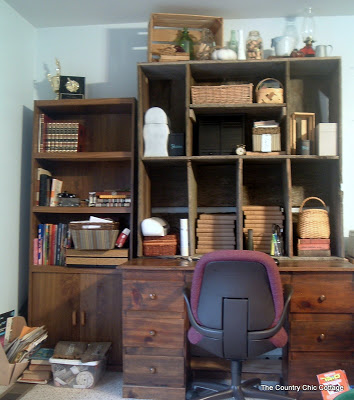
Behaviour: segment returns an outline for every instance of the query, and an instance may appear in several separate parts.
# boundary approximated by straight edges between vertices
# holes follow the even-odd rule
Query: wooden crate
[[[178,34],[184,27],[187,27],[192,38],[196,41],[200,40],[202,28],[209,28],[214,35],[216,46],[223,46],[223,17],[218,17],[197,15],[181,14],[157,13],[152,13],[150,19],[148,33],[148,62],[159,61],[161,50],[174,44]]]

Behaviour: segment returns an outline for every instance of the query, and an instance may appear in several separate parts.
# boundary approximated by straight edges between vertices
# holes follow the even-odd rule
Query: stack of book
[[[280,207],[278,206],[243,206],[244,220],[244,227],[243,231],[245,236],[246,242],[248,241],[248,230],[252,228],[253,234],[253,250],[270,253],[273,229],[273,225],[278,225],[279,229],[283,230],[283,225],[284,217]]]
[[[90,206],[101,207],[131,207],[131,191],[104,191],[102,192],[96,192],[95,195],[93,204],[90,203]]]
[[[53,120],[44,114],[40,114],[40,119],[38,137],[38,152],[74,152],[83,151],[82,147],[84,132],[84,128],[79,121],[57,121]]]
[[[222,214],[216,213],[218,214],[201,214],[197,222],[196,234],[197,236],[197,244],[196,253],[203,254],[217,250],[228,249],[235,249],[236,244],[235,231],[236,214],[232,213]]]
[[[43,168],[39,167],[37,170],[37,178],[35,190],[36,191],[35,206],[58,206],[59,199],[58,198],[58,194],[62,192],[63,181],[59,179],[52,177],[51,172]]]
[[[53,355],[55,349],[45,348],[40,348],[39,350],[29,357],[30,363],[28,367],[18,379],[17,382],[40,384],[46,384],[52,377],[52,369],[51,364],[49,360]]]
[[[330,239],[298,239],[297,250],[298,248],[298,256],[307,257],[327,257],[331,256],[330,243]]]

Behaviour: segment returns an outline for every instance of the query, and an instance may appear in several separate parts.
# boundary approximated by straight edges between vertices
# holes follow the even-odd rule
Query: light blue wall
[[[0,188],[1,192],[0,201],[0,252],[1,256],[0,269],[0,313],[20,308],[27,298],[28,275],[28,244],[30,171],[31,137],[33,101],[33,85],[36,30],[2,0],[0,0],[0,134],[1,138],[0,155]]]

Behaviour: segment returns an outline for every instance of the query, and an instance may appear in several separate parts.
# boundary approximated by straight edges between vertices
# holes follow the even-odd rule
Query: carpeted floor
[[[122,400],[122,373],[106,371],[103,377],[93,389],[75,389],[54,387],[52,383],[44,385],[31,385],[34,387],[23,395],[19,394],[16,398],[16,393],[8,392],[3,398],[2,395],[11,387],[7,386],[0,386],[0,400],[13,400],[17,399],[26,400],[73,400],[71,399],[80,400]],[[20,383],[16,385],[27,385]]]

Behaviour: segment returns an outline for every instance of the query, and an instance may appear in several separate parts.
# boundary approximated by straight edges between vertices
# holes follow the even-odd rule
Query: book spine
[[[43,224],[39,224],[38,227],[38,265],[43,265],[43,248],[44,232],[44,228]]]
[[[38,265],[38,238],[34,238],[33,241],[33,263],[34,265]]]

